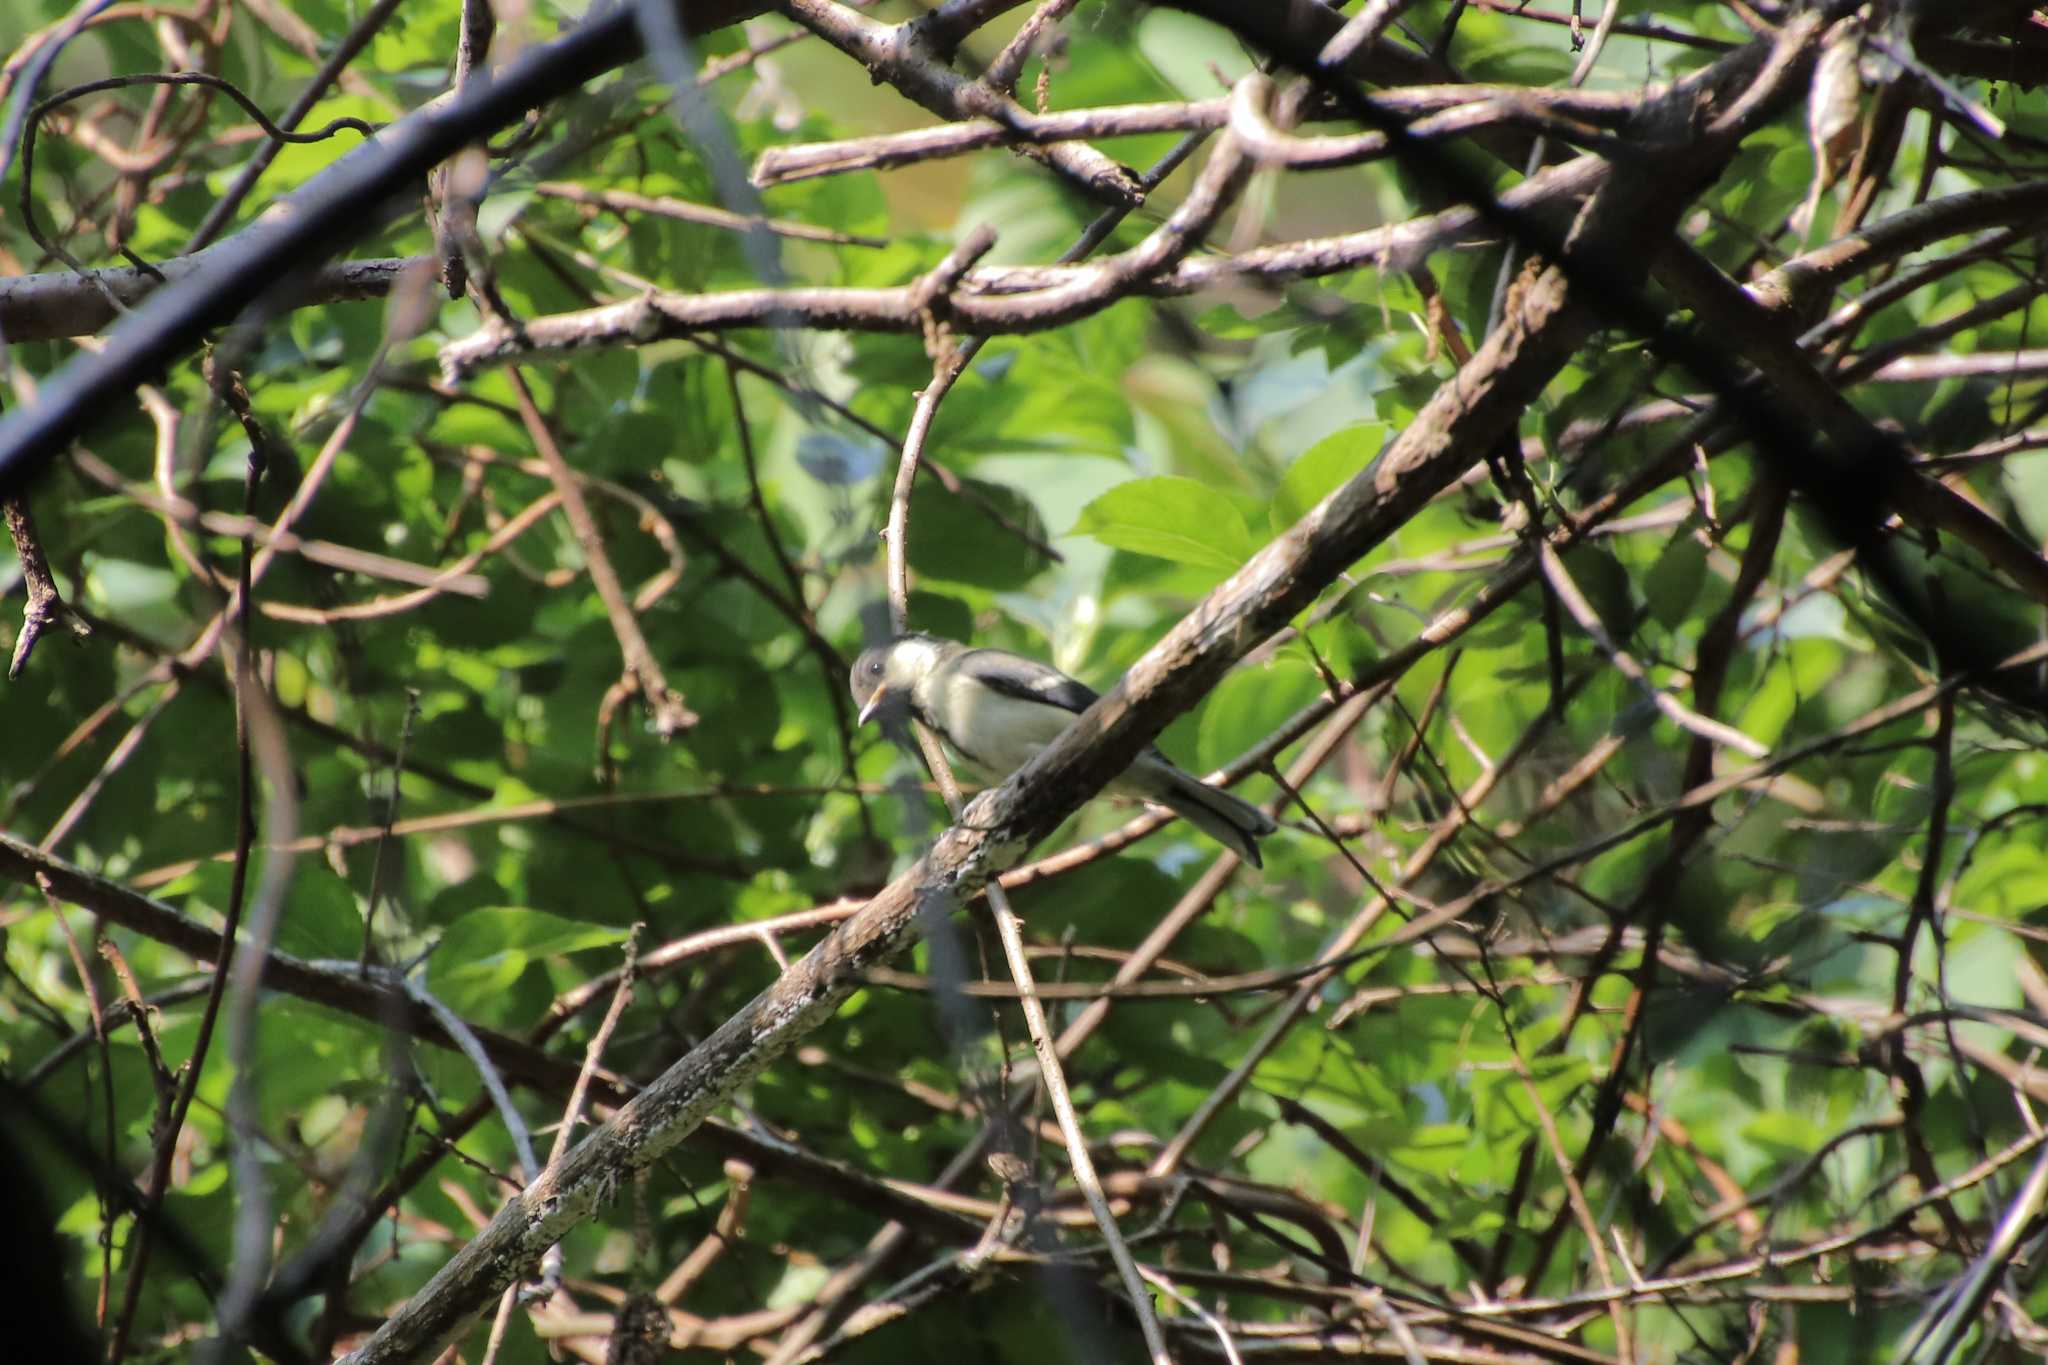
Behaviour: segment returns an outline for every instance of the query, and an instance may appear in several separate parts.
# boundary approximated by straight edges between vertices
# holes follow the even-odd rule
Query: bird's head
[[[886,709],[906,706],[916,685],[940,664],[951,643],[923,634],[908,634],[864,651],[853,664],[850,682],[852,694],[860,708],[857,722],[863,724]]]

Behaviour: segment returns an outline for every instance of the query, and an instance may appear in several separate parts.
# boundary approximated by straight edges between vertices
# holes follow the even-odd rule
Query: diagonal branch
[[[640,695],[661,738],[666,740],[696,724],[699,718],[668,681],[644,635],[577,480],[534,401],[529,387],[516,366],[507,372],[525,429],[540,455],[575,536],[593,586],[603,604],[620,647],[625,676]]]

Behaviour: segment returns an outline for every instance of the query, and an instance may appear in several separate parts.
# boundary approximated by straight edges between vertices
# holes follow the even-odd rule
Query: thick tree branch
[[[2048,605],[2048,561],[1977,504],[1911,467],[1896,443],[1824,376],[1800,346],[1794,330],[1696,251],[1674,241],[1663,252],[1661,278],[1679,295],[1716,343],[1752,362],[1786,408],[1811,429],[1824,434],[1845,466],[1850,460],[1881,452],[1893,457],[1859,460],[1862,476],[1876,483],[1876,495],[1916,523],[1938,527],[1964,540],[2036,600]]]
[[[95,334],[116,320],[115,302],[132,309],[165,286],[231,263],[242,244],[239,235],[206,250],[146,268],[125,267],[37,274],[0,279],[0,340],[12,343]],[[387,296],[407,269],[431,263],[428,257],[404,257],[335,262],[302,278],[295,294],[279,306],[296,307]]]

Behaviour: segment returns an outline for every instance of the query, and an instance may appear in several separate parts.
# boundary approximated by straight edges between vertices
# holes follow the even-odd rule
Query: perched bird
[[[907,712],[932,730],[981,778],[1000,782],[1050,744],[1099,694],[1050,665],[1001,650],[972,647],[925,634],[908,634],[863,652],[854,664],[850,684],[862,724],[879,714]],[[1174,811],[1257,867],[1262,864],[1256,841],[1276,828],[1274,821],[1257,808],[1182,771],[1155,748],[1147,748],[1105,791],[1148,800]]]

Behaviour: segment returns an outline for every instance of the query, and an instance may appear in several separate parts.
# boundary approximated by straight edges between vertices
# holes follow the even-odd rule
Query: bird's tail
[[[1185,772],[1174,770],[1162,790],[1146,793],[1227,847],[1252,866],[1263,866],[1257,841],[1277,828],[1274,821],[1258,808]]]

